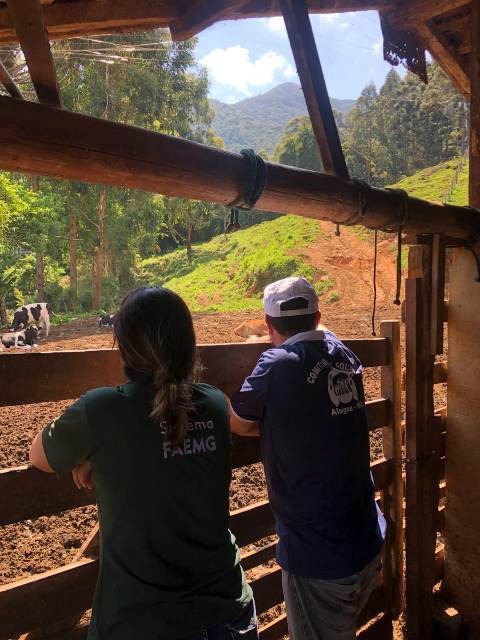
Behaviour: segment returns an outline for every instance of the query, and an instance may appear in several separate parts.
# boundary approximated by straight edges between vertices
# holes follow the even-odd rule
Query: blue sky
[[[252,19],[218,23],[200,34],[197,50],[197,59],[208,68],[211,85],[210,90],[211,97],[227,102],[233,102],[262,93],[285,81],[299,82],[282,17],[260,19]],[[391,67],[383,61],[382,41],[378,15],[375,11],[353,13],[310,15],[330,96],[337,98],[357,98],[364,86],[372,81],[379,87]]]

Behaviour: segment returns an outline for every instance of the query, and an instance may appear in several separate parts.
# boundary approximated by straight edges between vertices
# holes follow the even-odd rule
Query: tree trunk
[[[78,283],[77,260],[77,217],[75,211],[71,208],[69,215],[69,264],[70,296],[70,300],[72,307],[76,307],[78,303]]]
[[[36,254],[36,266],[35,264],[36,279],[37,302],[45,302],[45,286],[44,263],[44,257],[42,251],[37,251]]]
[[[187,226],[187,232],[186,243],[187,255],[190,259],[192,252],[192,228],[191,226]]]
[[[6,296],[6,294],[2,294],[1,296],[0,294],[0,324],[6,326],[8,322],[7,317]]]
[[[100,189],[98,205],[98,243],[95,258],[95,276],[92,297],[92,309],[98,309],[101,307],[102,293],[102,282],[104,275],[105,251],[105,243],[104,230],[105,220],[106,198],[106,188],[102,186]]]
[[[37,249],[36,253],[35,276],[36,280],[37,302],[45,302],[45,284],[44,261],[44,256],[41,250]],[[38,176],[31,176],[31,185],[32,191],[36,193],[39,189],[39,180]]]

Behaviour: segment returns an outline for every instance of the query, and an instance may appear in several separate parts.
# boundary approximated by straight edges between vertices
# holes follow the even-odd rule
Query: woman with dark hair
[[[195,383],[196,343],[191,315],[184,301],[176,293],[161,287],[143,287],[125,296],[115,322],[115,333],[128,382],[115,388],[100,388],[89,391],[70,407],[63,415],[37,435],[30,449],[30,462],[43,471],[61,473],[72,470],[77,487],[95,487],[101,534],[101,565],[94,601],[88,640],[221,640],[235,638],[247,640],[258,638],[253,597],[239,563],[239,550],[228,528],[231,470],[229,412],[223,393],[207,384]]]

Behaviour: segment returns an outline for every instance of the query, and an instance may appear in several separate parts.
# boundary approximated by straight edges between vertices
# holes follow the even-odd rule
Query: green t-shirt
[[[88,640],[170,640],[185,637],[204,628],[227,622],[238,616],[253,597],[239,563],[239,552],[228,526],[231,471],[231,440],[227,405],[222,392],[206,384],[193,384],[195,414],[191,416],[187,436],[180,446],[172,447],[165,436],[165,426],[152,421],[149,416],[152,407],[153,389],[151,384],[129,383],[115,388],[102,388],[89,391],[42,433],[42,442],[49,465],[58,473],[70,471],[77,463],[88,459],[92,466],[101,530],[101,564]]]

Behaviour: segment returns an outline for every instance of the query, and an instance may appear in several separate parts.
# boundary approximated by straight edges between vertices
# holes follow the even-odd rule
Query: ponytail
[[[163,370],[160,368],[155,376],[154,382],[156,391],[155,392],[153,407],[150,417],[154,420],[160,422],[165,421],[167,425],[167,436],[173,446],[177,446],[185,439],[188,428],[189,416],[193,411],[192,391],[191,384],[186,381],[177,382],[171,378],[167,378]]]
[[[191,315],[185,302],[174,292],[162,287],[141,287],[126,296],[115,319],[115,333],[124,364],[124,369],[128,379],[133,381],[153,383],[155,393],[150,417],[157,423],[165,422],[167,426],[166,436],[174,446],[184,441],[188,429],[189,415],[193,413],[192,383],[197,373],[197,360],[195,335]]]

